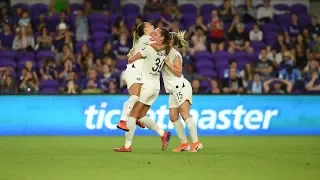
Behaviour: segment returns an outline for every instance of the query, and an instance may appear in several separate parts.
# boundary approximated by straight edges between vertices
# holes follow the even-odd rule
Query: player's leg
[[[171,137],[171,133],[169,132],[165,132],[155,121],[150,118],[146,116],[147,113],[150,108],[150,106],[154,103],[158,96],[159,92],[158,90],[150,90],[142,89],[144,95],[147,94],[148,94],[148,98],[144,98],[144,96],[141,97],[138,103],[142,103],[144,104],[144,108],[139,112],[141,112],[139,121],[145,125],[146,127],[155,132],[161,137],[162,143],[162,150],[165,150],[167,147]]]
[[[184,120],[189,131],[190,136],[192,141],[192,144],[190,152],[197,152],[197,150],[199,150],[203,148],[203,146],[200,142],[198,138],[197,127],[195,123],[195,122],[190,115],[190,109],[191,103],[189,100],[185,100],[181,105],[180,104],[179,111],[183,119]]]

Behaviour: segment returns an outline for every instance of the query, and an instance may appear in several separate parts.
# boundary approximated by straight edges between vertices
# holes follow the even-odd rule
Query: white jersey
[[[147,46],[155,42],[153,38],[151,36],[147,35],[144,35],[140,37],[137,42],[135,46],[134,45],[135,50],[134,54],[138,52]],[[140,60],[137,60],[133,63],[127,65],[128,68],[132,68],[133,67],[137,69],[138,71],[142,72],[143,66],[143,59],[138,59]]]
[[[184,78],[184,76],[182,75],[179,77],[174,74],[169,68],[168,66],[164,66],[162,70],[162,75],[165,88],[167,93],[172,93],[177,87],[182,86]],[[172,64],[174,64],[174,60],[177,56],[181,60],[181,64],[183,60],[182,57],[182,55],[176,49],[172,48],[169,54],[169,62]]]
[[[164,64],[164,59],[165,61],[166,54],[164,50],[158,52],[150,46],[146,46],[145,48],[139,51],[142,55],[144,58],[143,62],[142,79],[143,84],[142,87],[146,89],[155,89],[160,90],[160,73]]]

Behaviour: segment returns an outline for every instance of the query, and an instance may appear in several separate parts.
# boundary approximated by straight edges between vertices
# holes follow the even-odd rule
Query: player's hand
[[[129,57],[133,56],[135,49],[133,47],[131,50],[130,48],[129,54],[128,52],[127,57]]]
[[[169,62],[169,56],[166,56],[165,61],[166,64],[170,63]]]

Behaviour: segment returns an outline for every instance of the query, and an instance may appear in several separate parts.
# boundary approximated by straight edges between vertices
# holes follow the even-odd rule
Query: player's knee
[[[131,101],[135,103],[138,102],[139,98],[139,96],[135,95],[131,95],[130,98]]]
[[[179,115],[177,114],[170,114],[170,118],[171,122],[173,122],[179,119]]]

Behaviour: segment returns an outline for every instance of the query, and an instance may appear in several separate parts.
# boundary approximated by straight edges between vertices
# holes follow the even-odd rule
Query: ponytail
[[[186,47],[190,44],[184,39],[184,38],[186,31],[178,31],[177,36],[179,40],[178,45],[179,43],[179,48]]]
[[[133,36],[133,47],[135,47],[135,45],[136,45],[138,40],[140,37],[139,38],[136,32],[137,31],[134,31]]]

